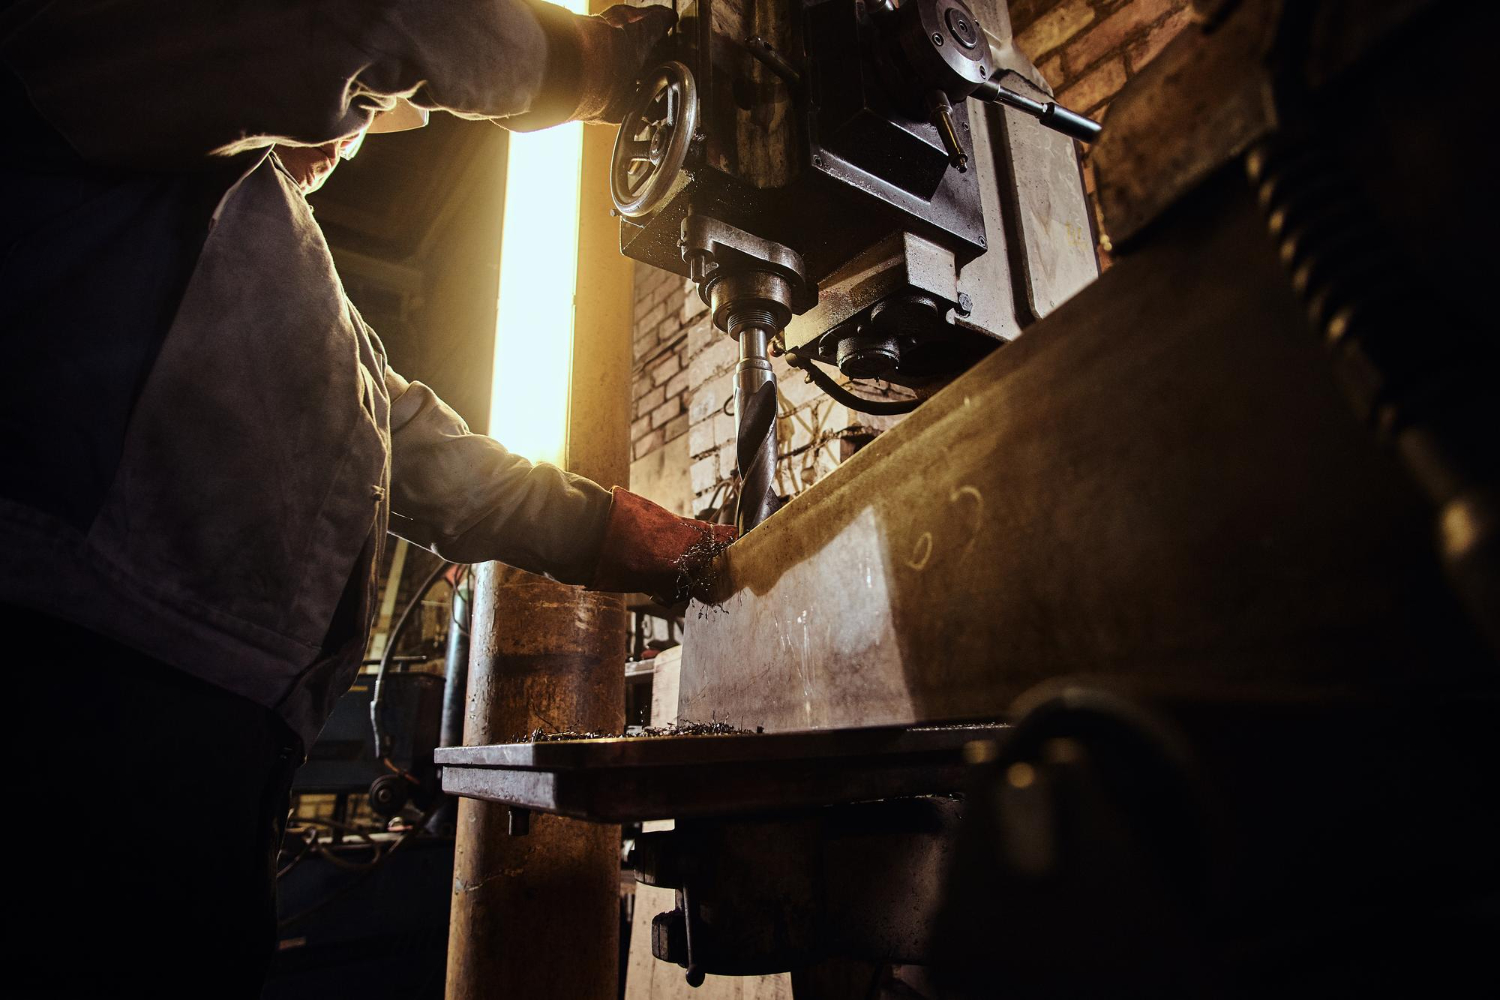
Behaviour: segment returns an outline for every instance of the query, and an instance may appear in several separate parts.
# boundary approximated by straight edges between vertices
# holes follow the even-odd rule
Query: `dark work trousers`
[[[6,957],[0,973],[6,995],[28,997],[258,998],[275,941],[275,867],[293,769],[301,760],[299,741],[272,712],[70,623],[0,604],[0,627],[15,687],[4,702],[11,739],[5,842]]]

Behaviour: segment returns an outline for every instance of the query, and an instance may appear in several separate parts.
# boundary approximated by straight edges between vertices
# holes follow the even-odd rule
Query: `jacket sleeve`
[[[548,101],[550,76],[574,71],[567,11],[538,0],[142,0],[19,0],[0,13],[0,60],[22,81],[39,112],[88,161],[139,168],[188,168],[278,141],[315,145],[354,134],[400,96],[424,107],[478,119],[523,114]]]
[[[462,418],[419,381],[410,383],[389,369],[385,380],[391,396],[392,475],[391,480],[392,532],[451,560],[469,563],[496,560],[570,584],[589,584],[597,567],[611,504],[611,492],[585,478],[511,454],[496,440],[470,432]]]

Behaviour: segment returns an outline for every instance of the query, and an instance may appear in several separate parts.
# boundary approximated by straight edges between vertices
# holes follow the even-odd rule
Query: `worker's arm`
[[[0,13],[0,60],[22,81],[38,110],[87,161],[147,168],[189,167],[278,141],[314,145],[353,135],[401,97],[423,107],[530,128],[572,119],[595,119],[617,111],[652,43],[664,36],[674,18],[669,9],[583,18],[540,0],[309,0],[303,4],[223,0],[21,0]]]
[[[493,438],[471,433],[463,419],[425,385],[388,372],[386,380],[391,396],[392,532],[457,562],[499,561],[574,584],[589,584],[598,564],[611,506],[611,493],[590,480],[512,454]]]
[[[688,597],[697,572],[733,538],[734,528],[681,517],[623,489],[606,490],[592,481],[509,453],[497,440],[471,433],[462,419],[427,387],[388,370],[385,380],[391,397],[392,483],[392,532],[457,562],[497,561],[598,590],[647,592],[670,602]]]

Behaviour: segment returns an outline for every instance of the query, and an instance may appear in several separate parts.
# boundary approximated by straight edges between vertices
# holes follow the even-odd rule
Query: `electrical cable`
[[[436,812],[442,801],[441,799],[431,807],[386,850],[376,860],[357,872],[344,883],[317,902],[295,914],[279,920],[277,924],[278,933],[321,910],[349,893],[392,857],[407,841],[414,838]]]
[[[381,719],[385,679],[397,644],[414,611],[444,572],[455,564],[442,559],[432,570],[420,585],[390,631],[377,671],[370,704],[370,718],[376,754],[380,760],[388,769],[416,785],[420,783],[416,778],[389,758],[389,742],[383,730]]]
[[[467,638],[471,637],[468,625],[459,618],[459,602],[457,598],[458,592],[468,583],[471,572],[471,567],[467,565],[461,565],[452,582],[454,597],[450,605],[449,627],[458,629],[459,634]]]
[[[283,866],[277,870],[275,877],[278,880],[285,876],[301,862],[317,850],[316,832],[308,828],[300,839],[303,848]],[[307,832],[313,834],[311,840],[306,836]]]
[[[921,403],[920,399],[893,401],[880,401],[867,399],[850,392],[816,366],[816,362],[795,350],[787,350],[783,356],[790,365],[803,371],[811,381],[837,402],[855,411],[873,415],[899,415],[913,412]]]
[[[373,838],[368,831],[346,824],[326,819],[299,817],[293,823],[309,826],[308,832],[314,835],[310,838],[304,837],[304,849],[276,873],[278,880],[303,860],[313,855],[319,855],[336,867],[352,871],[362,870],[378,863],[385,845]],[[325,826],[363,839],[372,851],[371,860],[364,862],[347,861],[325,848],[312,830],[313,826]]]

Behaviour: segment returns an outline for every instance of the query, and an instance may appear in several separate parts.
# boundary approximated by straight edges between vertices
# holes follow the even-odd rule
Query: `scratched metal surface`
[[[1237,175],[1228,175],[1195,194],[1153,238],[1011,345],[1004,347],[728,550],[717,602],[689,609],[680,688],[680,712],[774,730],[1000,716],[1018,693],[1045,678],[1084,672],[1235,680],[1449,678],[1472,667],[1476,650],[1438,575],[1425,507],[1402,473],[1348,413],[1304,324]]]

